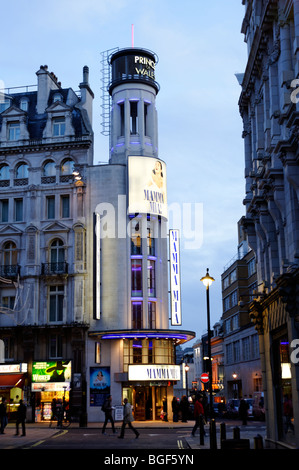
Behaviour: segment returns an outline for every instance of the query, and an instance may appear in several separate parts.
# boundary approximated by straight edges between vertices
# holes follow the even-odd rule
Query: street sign
[[[201,382],[204,383],[208,383],[209,381],[209,374],[207,373],[202,373],[200,377]]]

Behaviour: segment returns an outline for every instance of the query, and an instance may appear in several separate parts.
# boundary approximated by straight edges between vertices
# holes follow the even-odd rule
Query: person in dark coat
[[[195,423],[191,434],[193,438],[197,429],[199,426],[201,434],[204,434],[204,408],[202,402],[202,397],[196,397],[195,403],[194,406],[194,413]]]
[[[173,422],[178,422],[179,406],[179,405],[178,401],[176,397],[173,397],[172,404],[173,420]]]
[[[247,423],[248,412],[249,406],[247,402],[243,399],[241,399],[239,409],[239,415],[243,425],[246,425]]]
[[[116,432],[114,425],[114,421],[112,415],[112,408],[113,410],[112,403],[112,398],[110,395],[105,401],[103,407],[102,406],[102,411],[104,411],[105,415],[105,421],[102,430],[102,434],[106,434],[105,431],[108,421],[110,421],[112,426],[113,433],[117,433]]]
[[[8,422],[7,411],[6,399],[3,396],[0,406],[0,433],[3,434],[4,434],[4,430]]]
[[[163,400],[163,421],[168,421],[168,417],[167,402],[167,397],[165,396]]]
[[[20,400],[17,412],[16,429],[16,435],[19,435],[19,426],[21,423],[22,427],[22,436],[25,436],[26,434],[25,424],[26,420],[26,406],[23,401],[24,400]]]
[[[184,395],[181,400],[180,403],[180,408],[182,416],[182,422],[187,422],[188,413],[189,409],[189,405],[187,397]]]

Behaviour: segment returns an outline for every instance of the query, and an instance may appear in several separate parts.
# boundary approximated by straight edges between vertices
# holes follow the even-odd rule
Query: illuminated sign
[[[53,361],[45,362],[42,361],[38,362],[33,362],[32,367],[32,383],[62,383],[71,381],[71,361]]]
[[[27,371],[27,363],[23,363],[19,364],[7,364],[5,365],[1,364],[0,367],[0,373],[7,373],[5,374],[12,373],[26,373]]]
[[[95,213],[95,271],[96,269],[95,276],[95,291],[96,289],[95,296],[95,319],[100,319],[100,311],[101,307],[100,300],[100,295],[101,291],[100,290],[101,284],[100,267],[101,245],[101,239],[100,226],[101,224],[100,219],[100,215],[97,213]]]
[[[181,297],[180,274],[180,269],[179,236],[179,230],[175,230],[171,229],[169,232],[169,242],[170,264],[170,284],[171,306],[171,324],[177,326],[182,324],[181,305]]]
[[[146,364],[148,365],[128,365],[128,380],[137,381],[155,381],[159,380],[164,381],[180,381],[180,365],[153,365]]]
[[[166,164],[161,160],[152,157],[134,156],[128,156],[128,163],[129,195],[129,206],[128,210],[129,214],[135,214],[140,213],[161,216],[167,219],[167,202],[166,179]]]

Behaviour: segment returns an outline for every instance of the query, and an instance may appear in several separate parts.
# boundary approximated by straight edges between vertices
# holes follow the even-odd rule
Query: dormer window
[[[11,141],[15,141],[19,140],[20,136],[20,122],[12,122],[8,123],[8,140]]]
[[[21,99],[20,104],[20,109],[26,112],[28,111],[29,103],[28,104],[28,99]]]
[[[54,118],[53,121],[53,136],[56,137],[64,136],[65,134],[65,119],[64,117],[60,117],[58,118]]]
[[[58,101],[63,101],[62,96],[60,93],[55,93],[54,97],[53,98],[53,103],[57,102]]]
[[[2,97],[0,93],[0,113],[1,113],[7,109],[11,106],[11,100],[9,99],[3,99],[3,94]]]

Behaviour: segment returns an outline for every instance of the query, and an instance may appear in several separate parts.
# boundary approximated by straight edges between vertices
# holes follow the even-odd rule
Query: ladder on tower
[[[101,116],[102,120],[101,123],[102,129],[101,133],[105,136],[110,136],[110,124],[111,102],[111,97],[108,90],[108,87],[111,81],[111,69],[109,61],[109,57],[110,57],[112,53],[116,52],[119,48],[112,49],[101,52],[101,78],[102,84],[101,88],[102,94],[101,106],[102,110]]]

